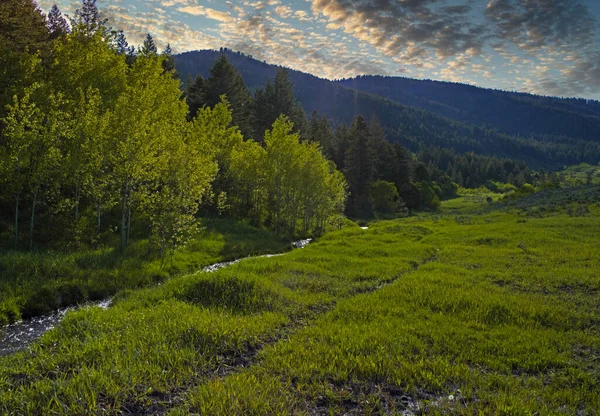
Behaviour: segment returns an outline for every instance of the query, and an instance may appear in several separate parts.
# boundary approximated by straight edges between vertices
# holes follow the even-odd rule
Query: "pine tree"
[[[274,97],[275,95],[273,87],[269,79],[267,81],[265,87],[257,89],[254,94],[253,107],[253,118],[254,130],[256,135],[255,139],[262,143],[264,132],[269,129],[280,114],[277,109]]]
[[[335,138],[329,122],[325,117],[319,117],[318,112],[314,110],[308,123],[307,131],[305,134],[307,141],[312,142],[317,142],[320,146],[323,153],[328,160],[335,160]]]
[[[48,15],[48,22],[47,24],[51,39],[56,39],[69,33],[70,31],[69,25],[56,4],[54,4],[51,9]]]
[[[46,18],[34,2],[30,0],[4,0],[0,2],[0,48],[13,52],[27,52],[34,53],[48,46],[49,33],[46,23]]]
[[[172,73],[174,78],[178,79],[179,75],[176,70],[176,64],[175,60],[172,55],[172,50],[170,44],[168,44],[162,54],[163,60],[162,64],[164,71]]]
[[[30,0],[1,0],[0,5],[0,141],[1,139],[4,122],[2,121],[7,112],[7,105],[12,103],[14,95],[22,96],[24,89],[29,86],[41,76],[40,57],[47,57],[50,48],[49,35],[45,17],[35,3]],[[39,52],[38,56],[33,55]]]
[[[190,120],[196,117],[199,109],[205,105],[204,98],[204,86],[205,82],[202,76],[198,76],[195,81],[189,83],[188,86],[186,98],[189,108],[189,118]]]
[[[115,49],[118,55],[126,55],[129,51],[129,45],[125,35],[124,35],[123,31],[119,31],[116,36],[115,43]]]
[[[283,68],[276,73],[274,81],[272,85],[268,82],[263,90],[258,90],[255,96],[256,103],[254,110],[256,123],[257,135],[261,136],[277,119],[281,115],[287,116],[293,124],[295,132],[304,133],[308,133],[308,123],[305,112],[296,99],[293,88],[293,84],[290,79],[288,70]]]
[[[397,158],[399,166],[398,175],[395,181],[396,185],[402,197],[402,190],[409,188],[412,181],[413,162],[411,153],[404,147],[398,143],[394,143],[394,152]]]
[[[216,61],[210,72],[210,76],[204,83],[202,98],[203,104],[213,107],[221,101],[221,96],[225,95],[230,105],[232,113],[232,123],[239,127],[244,137],[248,138],[253,136],[252,123],[251,124],[252,98],[246,87],[242,78],[238,71],[229,63],[224,53]]]
[[[376,155],[371,145],[369,126],[363,117],[357,116],[354,121],[350,134],[350,145],[346,152],[344,173],[348,182],[350,194],[348,205],[348,213],[353,216],[364,217],[370,217],[373,209],[369,194],[369,188],[376,172]]]
[[[109,19],[102,19],[96,4],[96,0],[82,0],[82,8],[75,11],[75,17],[71,21],[71,27],[80,26],[83,32],[89,35],[92,35],[98,31],[107,32],[105,26],[108,20]]]
[[[140,48],[140,53],[145,56],[156,55],[158,54],[158,49],[155,43],[153,38],[150,33],[148,33],[141,49]]]
[[[133,46],[129,46],[126,56],[126,61],[127,65],[131,67],[135,62],[137,57],[136,52],[136,48]]]

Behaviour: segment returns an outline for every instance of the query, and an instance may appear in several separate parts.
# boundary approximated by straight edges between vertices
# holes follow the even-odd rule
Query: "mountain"
[[[289,69],[297,97],[308,114],[315,110],[329,118],[335,124],[350,123],[355,115],[376,116],[384,127],[388,140],[399,142],[415,152],[423,145],[452,148],[461,153],[468,152],[524,160],[533,168],[542,167],[555,168],[580,162],[597,163],[600,159],[600,103],[581,100],[566,100],[489,90],[458,84],[380,77],[360,77],[353,80],[331,81]],[[255,89],[264,85],[281,67],[256,60],[243,54],[225,51],[227,58],[238,69],[249,89]],[[199,75],[208,77],[210,69],[221,53],[217,51],[195,51],[175,55],[176,67],[183,80],[193,79]],[[404,80],[409,87],[403,89],[399,86]],[[527,125],[529,119],[533,126]]]
[[[456,120],[476,124],[488,125],[508,134],[531,135],[544,135],[563,136],[595,141],[600,141],[600,102],[586,99],[546,97],[529,94],[486,89],[463,84],[428,80],[419,80],[400,77],[362,76],[356,78],[337,81],[340,85],[388,98],[398,103],[423,109]]]

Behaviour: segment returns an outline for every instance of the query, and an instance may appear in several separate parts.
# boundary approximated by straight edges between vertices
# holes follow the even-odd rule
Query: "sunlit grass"
[[[92,309],[70,314],[58,328],[45,335],[33,349],[0,360],[0,412],[25,407],[30,414],[56,412],[80,414],[108,408],[126,411],[155,405],[159,398],[211,378],[214,372],[259,348],[262,343],[275,339],[289,327],[301,326],[332,307],[342,299],[372,290],[412,270],[432,255],[432,246],[420,242],[429,231],[422,227],[394,225],[390,231],[385,228],[369,231],[353,228],[328,234],[315,244],[279,257],[250,259],[214,273],[199,273],[169,280],[160,286],[141,290],[123,292],[115,298],[115,305],[107,311]]]
[[[424,265],[381,290],[342,301],[330,312],[292,337],[263,350],[257,365],[236,375],[212,381],[195,389],[176,413],[228,414],[229,409],[245,414],[289,413],[399,413],[408,409],[415,413],[486,414],[594,414],[600,407],[600,368],[596,358],[600,348],[598,288],[600,284],[600,264],[598,258],[600,220],[596,209],[593,218],[554,218],[533,220],[524,225],[516,222],[513,214],[501,214],[477,218],[469,225],[461,225],[452,220],[419,223],[433,232],[422,241],[441,248],[437,260]]]
[[[401,414],[405,409],[417,414],[594,414],[600,407],[600,346],[598,289],[600,285],[600,208],[590,205],[588,216],[570,216],[564,212],[526,219],[518,212],[420,217],[372,223],[367,231],[354,227],[326,234],[313,244],[280,257],[249,259],[215,273],[198,273],[175,278],[153,288],[121,292],[110,310],[84,310],[74,313],[30,350],[0,359],[0,413],[59,414],[169,412],[173,414]]]

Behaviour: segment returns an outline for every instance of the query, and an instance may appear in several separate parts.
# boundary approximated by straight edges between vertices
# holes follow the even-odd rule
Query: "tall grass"
[[[165,262],[149,252],[147,240],[134,241],[123,256],[116,249],[104,249],[73,252],[46,251],[42,252],[18,252],[12,251],[0,253],[0,324],[47,313],[57,308],[93,300],[103,299],[125,289],[135,289],[162,282],[172,276],[190,273],[210,264],[258,254],[280,252],[290,248],[290,243],[265,230],[260,230],[245,224],[229,220],[205,219],[202,223],[202,230],[191,243]]]
[[[356,227],[326,234],[307,248],[278,257],[247,260],[212,274],[198,273],[170,279],[159,286],[120,292],[110,310],[91,309],[74,312],[30,350],[0,359],[0,413],[51,414],[107,414],[167,412],[174,414],[400,414],[406,410],[419,414],[595,414],[600,407],[600,369],[597,358],[600,350],[599,251],[600,210],[592,206],[588,216],[576,217],[560,214],[521,222],[519,213],[501,212],[470,216],[469,221],[458,221],[452,216],[434,219],[422,217],[374,223],[366,231]]]

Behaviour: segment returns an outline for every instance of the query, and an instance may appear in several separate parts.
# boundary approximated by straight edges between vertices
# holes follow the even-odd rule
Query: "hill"
[[[371,77],[335,82],[290,69],[290,75],[297,97],[308,114],[315,110],[329,118],[335,124],[350,123],[354,116],[360,114],[367,117],[376,116],[384,127],[388,140],[400,143],[416,152],[422,145],[452,148],[461,153],[468,152],[524,160],[532,167],[557,168],[561,166],[584,162],[596,164],[600,158],[600,104],[593,102],[589,105],[577,100],[563,100],[485,90],[463,85],[458,87],[476,91],[471,106],[480,108],[480,115],[470,115],[465,93],[462,101],[453,102],[446,83],[410,80],[428,86],[421,97],[416,86],[411,93],[400,93],[386,84],[398,78]],[[261,62],[243,54],[226,51],[227,58],[238,69],[249,89],[257,89],[274,77],[280,67]],[[193,51],[174,56],[177,68],[184,80],[200,76],[207,77],[220,51]],[[523,115],[513,124],[511,116],[515,110]],[[527,114],[532,115],[533,127],[526,127]],[[484,113],[489,106],[491,114],[486,120]],[[514,102],[520,102],[518,110],[507,109],[515,106]],[[544,117],[550,126],[542,128]],[[490,106],[485,105],[485,96],[489,97]],[[381,79],[381,86],[377,86],[377,79]]]
[[[591,100],[537,96],[532,94],[486,89],[464,84],[426,80],[419,80],[401,77],[361,76],[356,78],[337,81],[340,85],[385,97],[402,104],[416,107],[460,121],[476,124],[488,125],[508,134],[561,136],[596,141],[600,141],[600,102]]]

